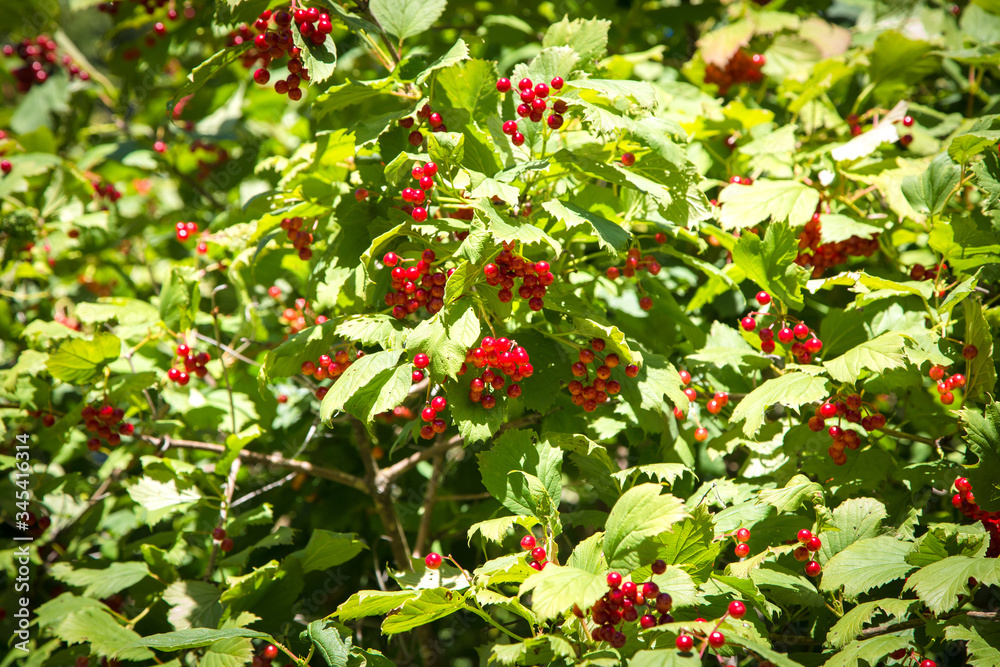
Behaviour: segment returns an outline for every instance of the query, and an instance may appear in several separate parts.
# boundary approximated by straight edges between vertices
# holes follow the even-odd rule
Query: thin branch
[[[242,461],[257,463],[264,463],[286,468],[331,481],[368,493],[368,487],[362,478],[338,470],[320,467],[301,460],[284,458],[279,453],[265,454],[244,450],[239,451],[239,457]],[[208,451],[220,454],[226,452],[226,447],[218,444],[195,441],[169,439],[170,446],[176,448]],[[144,440],[156,444],[161,443],[159,439],[146,436],[142,436]]]
[[[195,337],[198,339],[215,345],[233,357],[239,360],[257,367],[261,367],[261,364],[244,356],[237,351],[226,345],[205,335],[195,331]]]
[[[919,442],[931,445],[937,445],[937,442],[933,439],[921,436],[911,434],[883,427],[880,430],[882,434],[905,439],[915,442]]]
[[[248,493],[236,500],[231,505],[231,507],[236,507],[266,492],[284,485],[298,475],[299,473],[295,472],[291,472],[284,477],[260,488],[252,492]]]
[[[227,479],[225,494],[225,500],[220,509],[219,516],[217,523],[217,528],[223,529],[225,525],[232,502],[236,483],[236,478],[241,467],[241,459],[237,456],[232,462]],[[220,544],[213,539],[212,548],[209,559],[203,579],[206,581],[210,580],[214,568]]]
[[[422,556],[429,539],[434,505],[436,504],[438,487],[442,476],[445,455],[441,453],[434,458],[432,472],[429,479],[423,506],[423,510],[413,553],[416,558]]]
[[[879,636],[914,628],[924,625],[929,621],[945,619],[963,615],[967,616],[973,619],[985,621],[996,621],[1000,612],[958,611],[933,617],[913,619],[899,623],[887,624],[868,628],[862,631],[857,639],[866,639],[872,637]]]

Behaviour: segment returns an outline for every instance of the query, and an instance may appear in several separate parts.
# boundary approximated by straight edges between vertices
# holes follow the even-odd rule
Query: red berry
[[[805,569],[806,574],[811,577],[815,577],[819,575],[821,571],[821,566],[816,560],[811,560],[806,564]]]
[[[714,631],[709,635],[708,640],[709,645],[714,648],[718,648],[722,647],[725,643],[725,638],[723,634],[718,631]]]
[[[689,652],[693,647],[693,638],[688,635],[680,635],[676,638],[675,643],[677,649],[683,652]]]
[[[542,562],[546,560],[546,550],[542,547],[536,547],[531,550],[531,556],[535,561]],[[488,397],[484,397],[484,399]]]
[[[756,300],[760,306],[764,306],[770,303],[771,297],[768,293],[764,291],[759,291],[756,296]]]
[[[638,366],[634,364],[627,365],[625,371],[627,377],[633,378],[638,376],[639,370]],[[610,364],[607,364],[607,360],[606,358],[605,363],[610,366]]]
[[[964,493],[971,491],[972,489],[971,485],[967,478],[963,477],[956,478],[955,485],[956,489]]]
[[[558,90],[562,88],[564,84],[564,79],[558,76],[553,78],[550,82],[551,88]]]
[[[799,323],[795,325],[793,330],[794,336],[800,340],[804,339],[808,336],[809,332],[809,328],[803,323]],[[780,340],[780,334],[779,337]]]
[[[746,608],[743,602],[734,600],[728,605],[728,612],[730,616],[736,619],[740,619],[743,618],[746,612]]]
[[[441,565],[443,560],[441,554],[434,552],[432,552],[427,554],[425,558],[425,564],[427,568],[433,570],[437,570]]]
[[[708,437],[708,430],[702,427],[699,427],[695,429],[693,437],[696,441],[701,442],[705,441]]]
[[[423,353],[417,353],[414,358],[413,363],[418,369],[425,369],[430,364],[430,360],[427,354]]]
[[[635,162],[635,155],[629,152],[625,152],[621,157],[621,162],[624,166],[628,167],[632,166]]]
[[[910,127],[914,124],[914,120],[911,116],[907,115],[902,119],[902,124],[906,127]]]
[[[417,222],[422,222],[426,221],[428,217],[428,213],[426,209],[418,206],[419,207],[414,207],[411,213],[411,217]]]
[[[502,127],[503,133],[509,135],[513,135],[517,130],[517,122],[513,120],[509,120],[504,122]]]
[[[234,547],[234,541],[230,538],[227,537],[221,541],[219,547],[223,552],[227,552],[231,551]]]
[[[518,83],[518,90],[522,91],[531,89],[533,87],[533,83],[530,79],[524,78]]]
[[[496,88],[499,92],[504,93],[508,92],[511,88],[511,81],[507,78],[501,78],[497,81]]]
[[[793,330],[787,327],[784,327],[778,331],[778,338],[781,343],[786,344],[792,341],[794,337]]]
[[[809,542],[813,537],[813,535],[811,531],[807,529],[801,529],[797,534],[797,539],[800,543],[805,544]]]
[[[818,551],[822,546],[822,542],[820,538],[814,535],[806,544],[807,549],[812,552]]]
[[[564,122],[563,116],[558,114],[553,114],[547,117],[547,123],[550,128],[555,130],[561,128]]]
[[[666,563],[662,559],[658,559],[652,563],[651,568],[652,572],[657,575],[662,574],[666,571]]]
[[[527,550],[531,550],[535,548],[536,542],[535,538],[531,535],[525,535],[520,542],[522,549]]]
[[[978,355],[978,349],[973,345],[968,345],[963,348],[962,354],[964,358],[968,360],[975,359]]]
[[[611,588],[615,588],[621,585],[622,581],[622,577],[620,573],[616,572],[609,572],[606,577],[607,585]]]
[[[934,661],[929,659],[925,659],[920,662],[919,667],[937,667],[937,663]]]
[[[746,543],[750,538],[751,534],[748,528],[741,528],[736,531],[735,539],[739,542]]]
[[[653,627],[657,624],[656,618],[649,614],[644,614],[639,620],[639,624],[643,629],[647,629]]]
[[[444,410],[447,405],[447,401],[444,396],[437,396],[432,399],[431,403],[431,407],[435,412],[439,412]]]
[[[277,647],[272,644],[267,644],[264,648],[262,652],[262,656],[267,660],[273,660],[277,656],[278,652]]]
[[[740,558],[744,558],[748,555],[750,550],[749,545],[744,543],[740,543],[735,546],[734,551],[735,555]]]
[[[742,328],[747,331],[753,331],[756,327],[756,321],[752,317],[748,316],[742,319],[740,323]]]
[[[410,145],[415,146],[421,146],[423,139],[423,134],[418,130],[413,130],[408,136],[408,141]]]

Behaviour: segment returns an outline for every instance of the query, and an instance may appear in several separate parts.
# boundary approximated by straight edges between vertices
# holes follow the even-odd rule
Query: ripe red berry
[[[714,631],[709,635],[708,640],[709,645],[714,648],[718,648],[722,647],[725,643],[725,637],[722,633],[718,631]]]
[[[231,551],[234,547],[234,542],[231,538],[227,538],[223,539],[220,544],[220,548],[223,552],[227,552]]]
[[[756,300],[760,306],[764,306],[770,303],[771,297],[768,293],[764,291],[759,291],[756,296]]]
[[[818,551],[822,546],[822,542],[820,538],[814,535],[806,544],[807,549],[812,552]]]
[[[797,323],[793,329],[794,336],[800,340],[804,339],[808,336],[809,332],[809,328],[803,323]]]
[[[784,327],[779,330],[778,334],[778,338],[781,343],[786,344],[792,341],[794,337],[793,330],[787,327]]]
[[[536,547],[531,550],[531,556],[535,561],[542,562],[546,560],[547,555],[546,550],[542,547]]]
[[[652,563],[651,567],[653,574],[663,574],[666,570],[666,562],[660,559],[658,559]]]
[[[954,400],[954,395],[950,392],[946,392],[940,396],[941,403],[945,405],[949,405],[953,404]]]
[[[955,484],[956,489],[964,493],[968,492],[972,490],[971,484],[966,477],[960,477],[956,479]]]
[[[751,316],[747,316],[742,319],[740,323],[742,328],[747,331],[753,331],[756,327],[756,321]]]
[[[911,116],[907,115],[902,119],[902,124],[906,127],[910,127],[914,124],[914,120]]]
[[[677,649],[683,652],[689,652],[693,647],[693,638],[688,635],[680,635],[676,638],[675,643]]]
[[[937,667],[937,663],[934,661],[929,659],[925,659],[920,662],[919,667]]]
[[[736,619],[740,619],[743,618],[746,612],[746,608],[743,602],[735,600],[728,605],[728,612],[730,616]]]
[[[693,437],[696,441],[701,442],[705,441],[708,437],[708,430],[702,427],[699,427],[695,429]]]
[[[735,537],[738,542],[747,542],[750,538],[751,534],[748,528],[741,528],[736,531]]]
[[[653,299],[649,296],[645,296],[640,299],[639,303],[642,310],[647,311],[651,310],[653,307]]]
[[[653,627],[657,624],[656,618],[649,614],[644,614],[639,620],[639,624],[643,629],[647,629]]]
[[[547,119],[547,123],[550,128],[554,130],[561,128],[564,122],[563,116],[559,114],[551,114]]]
[[[427,354],[423,353],[417,353],[414,358],[413,363],[418,369],[425,369],[430,364],[430,360]]]
[[[220,527],[216,527],[212,532],[212,536],[214,540],[219,541],[225,539],[226,535],[226,531]]]
[[[937,381],[942,380],[945,374],[946,369],[939,365],[934,365],[929,369],[928,375],[932,380]]]
[[[12,170],[12,163],[8,160],[2,160],[0,163],[0,170],[5,174],[9,174]]]
[[[264,648],[262,652],[262,656],[267,660],[273,660],[277,656],[278,652],[277,647],[272,644],[267,644]]]
[[[737,557],[741,558],[745,558],[749,553],[750,549],[748,544],[742,543],[738,543],[734,548],[734,553]]]
[[[423,137],[422,133],[418,130],[413,130],[408,136],[408,141],[410,145],[415,146],[420,146],[423,141]]]
[[[520,146],[524,144],[525,140],[524,135],[520,132],[515,132],[511,138],[512,144],[516,146]]]
[[[607,585],[611,588],[615,588],[620,586],[622,582],[622,577],[620,573],[616,572],[609,572],[606,577]]]
[[[963,349],[962,353],[964,358],[968,360],[975,359],[978,355],[978,349],[973,345],[966,345]]]
[[[441,554],[434,552],[432,552],[427,554],[425,558],[425,564],[427,568],[433,570],[437,570],[441,565],[443,560]]]
[[[813,537],[813,535],[811,531],[807,529],[801,529],[797,534],[797,539],[800,543],[805,544],[809,542]]]
[[[509,120],[504,122],[502,127],[503,133],[509,135],[513,135],[517,130],[517,122],[513,120]]]
[[[627,365],[625,371],[627,377],[633,378],[638,376],[639,370],[638,366],[634,364]],[[605,359],[605,363],[610,366],[612,365],[607,363],[607,359]]]
[[[496,88],[499,92],[504,93],[508,92],[511,88],[511,83],[509,79],[504,77],[497,80]]]
[[[621,162],[624,166],[629,167],[634,164],[636,159],[634,154],[630,152],[625,152],[621,157]]]
[[[522,549],[527,550],[531,550],[535,548],[536,543],[535,538],[531,535],[525,535],[520,542]]]
[[[806,574],[811,577],[815,577],[819,575],[821,571],[821,566],[816,560],[811,560],[806,564],[805,569]]]

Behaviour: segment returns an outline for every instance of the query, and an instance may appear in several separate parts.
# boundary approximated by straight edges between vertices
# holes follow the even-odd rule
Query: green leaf
[[[448,397],[449,409],[461,436],[469,444],[485,440],[491,437],[506,421],[507,401],[501,397],[493,408],[488,410],[483,408],[480,403],[473,403],[468,396],[468,383],[463,383],[460,390],[456,392],[450,392]]]
[[[616,105],[621,101],[630,101],[642,108],[650,108],[656,103],[656,91],[648,82],[637,81],[602,79],[578,79],[566,83],[567,90],[578,90],[593,91],[602,96],[612,105]],[[582,93],[583,98],[589,97],[588,93]]]
[[[886,536],[858,540],[831,558],[824,566],[820,588],[825,591],[835,591],[842,587],[846,596],[854,598],[875,588],[904,577],[914,569],[904,558],[914,545]]]
[[[671,531],[657,537],[657,549],[655,558],[663,559],[668,565],[676,565],[700,580],[706,580],[712,571],[715,560],[721,549],[721,544],[714,540],[715,536],[711,515],[702,509],[692,511],[692,516],[674,525]]]
[[[993,667],[1000,664],[1000,630],[994,626],[985,624],[974,624],[967,620],[964,625],[950,625],[945,628],[945,638],[950,641],[961,642],[967,642],[966,647],[967,658],[969,667]]]
[[[404,347],[408,330],[396,319],[389,315],[378,313],[377,314],[359,315],[346,319],[337,325],[331,340],[335,340],[339,337],[358,342],[365,346],[378,345],[384,349],[390,349]],[[300,354],[296,358],[302,357],[304,361],[311,358]],[[293,350],[295,346],[290,346],[289,351]],[[292,367],[294,362],[287,364]],[[281,349],[284,345],[276,349]]]
[[[401,40],[417,35],[429,29],[443,14],[447,5],[447,0],[371,0],[368,7],[374,17],[385,31]]]
[[[239,46],[228,47],[216,53],[192,70],[187,77],[188,81],[176,91],[167,106],[167,116],[173,115],[174,109],[180,100],[193,94],[229,65],[242,57],[243,52],[253,45],[251,40]]]
[[[571,22],[567,16],[560,21],[552,24],[548,27],[542,42],[543,47],[569,46],[584,60],[604,57],[608,42],[608,32],[613,22],[602,19],[576,19]]]
[[[495,63],[485,60],[473,59],[445,68],[436,75],[435,86],[439,86],[449,101],[452,108],[468,110],[473,118],[483,118],[497,111],[500,101],[500,95],[496,89],[497,72]]]
[[[189,273],[179,268],[173,268],[160,292],[159,299],[159,307],[160,317],[169,329],[176,331],[186,331],[193,326],[200,299],[200,288],[197,280],[193,280]]]
[[[799,508],[808,497],[815,504],[823,502],[823,485],[810,480],[801,473],[791,478],[782,489],[766,489],[759,492],[757,502],[759,504],[766,504],[774,507],[779,514],[793,512]]]
[[[561,474],[562,450],[538,440],[533,432],[522,430],[509,430],[497,438],[490,449],[477,455],[484,486],[495,499],[516,514],[535,517],[540,519],[556,511],[561,498],[562,486]],[[531,482],[537,480],[537,485]]]
[[[806,284],[808,272],[792,262],[798,253],[797,238],[788,225],[771,223],[767,228],[763,241],[753,232],[744,232],[732,252],[734,261],[750,279],[757,283],[760,287],[792,308],[797,310],[803,307],[802,289]]]
[[[974,345],[978,351],[977,356],[969,362],[967,375],[968,383],[964,390],[967,397],[974,397],[982,393],[993,392],[998,381],[993,357],[994,347],[994,337],[984,315],[980,299],[967,299],[963,302],[966,323],[964,345]]]
[[[748,228],[770,219],[777,222],[788,222],[791,227],[799,227],[809,221],[815,211],[820,199],[817,190],[796,181],[776,181],[760,180],[748,186],[737,184],[729,185],[723,189],[719,197],[720,206],[719,221],[724,229]]]
[[[824,533],[822,539],[823,545],[818,553],[824,562],[858,540],[876,537],[881,531],[881,523],[888,516],[885,507],[881,502],[872,498],[851,498],[842,503],[832,512],[832,523],[838,530]]]
[[[918,175],[907,176],[902,182],[902,191],[906,199],[915,210],[933,216],[941,212],[948,201],[948,197],[959,183],[960,173],[959,166],[952,162],[947,154],[941,153],[932,160],[925,171]]]
[[[503,516],[482,521],[472,525],[468,530],[468,541],[471,545],[472,539],[476,533],[480,534],[484,540],[497,544],[501,543],[515,526],[520,526],[530,532],[531,528],[539,523],[534,517],[526,516]]]
[[[348,337],[333,321],[329,321],[322,324],[313,326],[291,336],[285,341],[267,353],[257,377],[262,385],[271,379],[288,377],[300,374],[302,363],[306,361],[314,361],[321,355],[329,352],[341,336]],[[349,329],[353,333],[359,329],[366,331],[377,326],[366,320]],[[346,321],[342,326],[349,327]],[[362,342],[367,342],[362,338]]]
[[[135,561],[111,563],[98,569],[84,568],[74,568],[67,563],[55,563],[50,570],[53,577],[72,586],[84,588],[83,594],[90,597],[105,598],[124,590],[146,578],[150,573],[146,563]]]
[[[826,638],[826,645],[835,648],[841,648],[849,643],[859,636],[866,624],[872,620],[873,616],[881,611],[893,618],[890,622],[897,622],[903,619],[915,602],[911,600],[905,600],[889,598],[859,604],[843,615],[829,631]]]
[[[476,217],[489,231],[496,242],[511,242],[515,241],[530,245],[543,242],[550,246],[557,256],[562,252],[562,245],[555,239],[526,219],[520,218],[514,219],[496,210],[489,201],[480,200],[476,205]]]
[[[403,602],[399,609],[387,617],[382,625],[383,633],[389,635],[408,631],[449,615],[464,608],[464,597],[460,592],[441,588],[422,590],[418,595]]]
[[[337,630],[328,626],[329,622],[327,619],[319,619],[310,623],[307,627],[305,634],[315,647],[317,652],[323,659],[329,667],[346,667],[350,654],[350,645],[344,642]]]
[[[606,576],[571,567],[562,567],[553,562],[547,565],[545,569],[531,576],[521,584],[519,591],[520,597],[533,591],[531,607],[540,620],[553,619],[568,611],[575,605],[585,610],[607,591]]]
[[[361,591],[352,595],[348,600],[339,605],[336,611],[332,615],[342,622],[345,622],[363,617],[386,614],[400,606],[403,602],[416,596],[415,591]]]
[[[374,417],[373,409],[376,405],[383,390],[391,394],[399,390],[394,380],[397,363],[402,353],[401,349],[371,353],[355,360],[347,370],[338,378],[322,401],[321,408],[321,418],[328,422],[338,411],[346,411],[365,422],[371,422]]]
[[[852,218],[841,214],[823,214],[821,224],[820,233],[821,243],[839,243],[855,237],[865,239],[870,239],[882,232],[881,228],[859,222]]]
[[[450,68],[460,63],[469,57],[469,50],[468,46],[464,40],[460,38],[449,48],[448,51],[420,73],[415,80],[417,84],[422,84],[433,72],[444,69]]]
[[[311,533],[309,541],[305,549],[292,554],[300,559],[303,573],[319,570],[326,570],[351,560],[366,547],[354,533],[341,533],[318,529],[314,529]]]
[[[216,628],[221,619],[223,610],[220,602],[221,590],[211,583],[199,581],[175,581],[163,592],[163,600],[169,605],[168,620],[178,630],[200,627],[205,628]]]
[[[92,340],[74,338],[64,341],[55,352],[49,355],[46,365],[52,377],[68,383],[81,385],[92,383],[100,378],[105,366],[120,357],[121,342],[117,336],[103,332],[95,335]]]
[[[968,477],[973,487],[976,501],[984,511],[1000,511],[1000,482],[995,471],[1000,470],[1000,403],[993,401],[985,407],[982,413],[972,408],[965,408],[959,413],[966,430],[966,437],[969,447],[979,460],[975,465],[965,467],[965,476]]]
[[[562,222],[570,229],[585,224],[591,229],[600,246],[614,255],[622,253],[629,247],[632,237],[630,233],[617,224],[601,216],[572,204],[554,200],[542,203],[543,208]]]
[[[753,437],[764,423],[767,411],[771,405],[780,404],[793,408],[821,400],[829,396],[828,382],[825,378],[817,377],[805,373],[793,371],[766,381],[743,398],[736,407],[730,421],[733,423],[746,420],[743,429],[745,436]]]
[[[902,353],[904,346],[903,336],[895,332],[888,332],[876,338],[858,345],[842,355],[823,364],[830,376],[836,381],[854,384],[861,376],[862,371],[867,370],[879,375],[893,369],[903,368],[905,357]]]
[[[883,635],[864,640],[856,640],[847,645],[838,653],[829,658],[822,667],[857,667],[862,664],[871,665],[878,665],[889,654],[901,648],[909,647],[909,642],[906,637],[895,635]]]
[[[689,360],[706,364],[710,364],[720,368],[728,366],[734,370],[767,368],[771,362],[766,356],[754,349],[740,333],[734,329],[719,321],[715,321],[711,325],[710,332],[706,339],[707,345],[694,354],[688,355]]]
[[[985,586],[1000,586],[1000,559],[992,558],[976,558],[957,554],[921,568],[908,577],[904,590],[913,590],[924,604],[936,615],[952,610],[962,604],[959,596],[969,596],[969,577],[973,578]]]
[[[329,87],[326,92],[319,95],[311,108],[318,119],[347,107],[363,103],[377,98],[390,96],[392,81],[389,77],[381,80],[358,82],[348,81],[342,84]]]
[[[425,352],[430,358],[429,374],[432,379],[455,378],[465,360],[467,350],[480,339],[480,320],[472,304],[454,304],[422,322],[410,332],[406,344],[409,353]]]
[[[177,480],[171,479],[163,483],[148,477],[144,477],[127,486],[127,491],[132,500],[145,509],[145,520],[148,525],[155,525],[164,518],[176,512],[183,511],[201,499],[200,493],[195,488],[177,488]]]
[[[293,30],[292,32],[296,46],[300,48],[303,68],[309,72],[310,83],[315,84],[321,83],[330,79],[336,71],[337,57],[336,41],[328,37],[322,44],[317,45],[310,39],[303,38],[299,30]]]
[[[110,614],[102,610],[89,608],[71,613],[63,619],[55,629],[55,635],[68,644],[89,643],[91,652],[104,657],[136,661],[153,659],[152,653],[142,646],[142,638],[134,631],[121,626]]]
[[[162,651],[177,651],[207,646],[219,641],[237,638],[247,638],[270,639],[269,634],[245,628],[212,629],[208,628],[192,628],[166,633],[156,634],[142,638],[131,645],[152,648]]]
[[[613,473],[611,476],[619,481],[620,484],[624,485],[628,479],[634,475],[646,475],[657,480],[662,483],[671,484],[678,478],[691,470],[682,464],[676,463],[654,463],[632,467]]]
[[[659,484],[648,483],[635,486],[623,494],[612,509],[605,526],[604,555],[610,568],[632,571],[651,559],[647,558],[656,548],[651,538],[670,529],[675,524],[689,516],[682,501],[669,494],[660,495],[662,488]]]

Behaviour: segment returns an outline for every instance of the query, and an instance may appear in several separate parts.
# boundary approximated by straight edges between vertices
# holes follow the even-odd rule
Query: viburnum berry
[[[632,152],[627,152],[621,155],[621,162],[624,166],[628,167],[632,166],[635,162],[635,156]]]
[[[771,302],[771,297],[768,293],[764,291],[759,291],[755,298],[759,305],[764,306]]]
[[[531,535],[525,535],[520,542],[522,549],[529,551],[535,548],[536,544],[536,539]]]
[[[937,663],[935,661],[928,659],[924,659],[919,663],[919,667],[937,667]]]
[[[621,585],[622,581],[622,577],[620,573],[616,572],[609,572],[606,577],[607,585],[611,588],[615,588]]]
[[[719,648],[725,645],[725,636],[720,631],[715,631],[710,633],[708,637],[708,642],[711,647],[715,648]]]
[[[417,353],[414,358],[413,365],[419,369],[424,369],[429,366],[430,360],[427,354],[423,353]]]
[[[639,620],[639,624],[643,629],[647,629],[653,627],[657,624],[656,618],[649,614],[644,614]]]
[[[699,427],[695,429],[693,436],[696,441],[701,442],[707,440],[709,434],[707,430],[703,427]]]
[[[433,570],[437,570],[441,565],[443,560],[441,554],[434,552],[430,552],[432,553],[428,553],[424,560],[427,568]]]
[[[814,560],[810,560],[805,567],[805,573],[811,577],[815,577],[819,575],[821,571],[822,567],[818,562]]]
[[[273,644],[269,644],[264,647],[261,655],[267,660],[272,660],[277,657],[278,651],[277,647]]]
[[[735,600],[728,605],[728,614],[735,619],[742,619],[746,613],[746,608],[743,602]]]
[[[221,541],[219,547],[223,552],[227,552],[231,551],[234,547],[234,542],[232,539],[227,537]]]
[[[504,93],[508,92],[511,88],[511,82],[508,78],[504,77],[499,79],[496,84],[496,88],[499,92]]]
[[[976,346],[970,344],[964,347],[962,353],[964,358],[968,360],[975,359],[978,355],[978,350]]]
[[[690,635],[685,635],[681,634],[676,638],[675,643],[677,649],[683,652],[688,652],[692,650],[694,641]]]
[[[797,539],[800,543],[805,544],[809,542],[813,537],[813,535],[811,531],[807,529],[800,529],[797,534]]]
[[[226,536],[226,531],[220,527],[215,527],[212,532],[212,536],[214,540],[219,541],[223,540]]]
[[[965,493],[970,492],[972,489],[971,484],[966,477],[958,477],[955,482],[954,485],[958,491]]]
[[[747,331],[753,331],[756,327],[756,322],[753,317],[747,316],[742,319],[740,323],[742,328]]]
[[[652,572],[657,575],[662,574],[666,571],[666,563],[662,559],[658,559],[652,563],[651,568]]]
[[[531,550],[531,555],[532,559],[538,562],[542,562],[546,560],[547,555],[546,550],[542,547],[536,547]]]
[[[818,551],[822,546],[822,542],[820,538],[814,535],[806,544],[807,549],[812,552]]]
[[[734,548],[734,553],[737,557],[741,558],[745,558],[749,553],[750,549],[748,544],[742,543],[738,543]]]
[[[736,531],[735,535],[735,539],[739,542],[743,543],[748,542],[751,536],[750,530],[746,528],[741,528]]]

